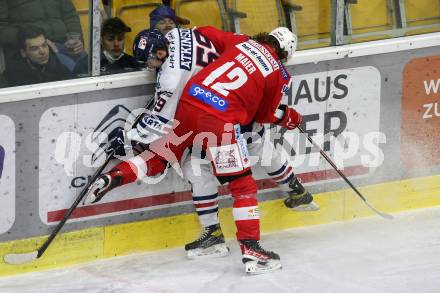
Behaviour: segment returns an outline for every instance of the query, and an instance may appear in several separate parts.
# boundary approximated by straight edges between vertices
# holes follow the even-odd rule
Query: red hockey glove
[[[279,120],[277,124],[284,128],[291,130],[292,130],[298,127],[302,122],[303,118],[295,109],[284,106],[284,107],[280,109],[284,111],[284,117]]]

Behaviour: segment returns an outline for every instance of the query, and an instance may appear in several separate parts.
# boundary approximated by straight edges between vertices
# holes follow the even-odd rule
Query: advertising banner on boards
[[[386,140],[380,133],[380,74],[375,67],[360,67],[344,70],[339,70],[294,76],[292,91],[286,94],[290,99],[289,103],[304,115],[305,129],[330,155],[334,155],[336,163],[344,170],[347,176],[366,176],[382,163],[383,157],[379,145]],[[141,104],[144,97],[130,98],[50,108],[44,112],[40,120],[40,150],[39,209],[41,221],[49,225],[59,221],[78,193],[84,186],[97,166],[102,163],[104,156],[99,156],[100,148],[117,129],[123,127],[130,110]],[[191,203],[190,185],[173,171],[169,171],[158,184],[149,185],[141,181],[114,190],[107,195],[97,205],[77,207],[72,217],[73,221],[103,217],[136,211],[158,209]],[[340,179],[327,163],[323,161],[318,152],[299,139],[297,130],[284,133],[283,142],[284,153],[292,163],[296,173],[306,182],[318,182]],[[256,179],[268,181],[266,174],[256,171]],[[277,140],[276,134],[269,139]],[[265,186],[275,187],[273,183]]]
[[[9,117],[5,115],[0,115],[0,193],[0,235],[6,232],[13,226],[15,219],[15,192],[16,188],[15,181],[15,159],[16,155],[15,150],[15,126],[13,120]]]
[[[381,81],[380,72],[373,66],[362,67],[300,75],[294,75],[291,95],[288,103],[303,115],[305,131],[332,157],[339,168],[346,170],[347,175],[366,174],[372,171],[383,163],[383,153],[380,148],[380,144],[386,141],[385,135],[380,132],[380,107]],[[285,132],[283,145],[286,149],[290,149],[291,160],[297,173],[301,173],[313,171],[318,174],[331,168],[320,155],[318,150],[312,148],[308,141],[298,135],[298,130]]]
[[[49,108],[41,117],[39,127],[40,134],[39,175],[39,212],[41,220],[47,224],[59,221],[68,207],[86,184],[97,167],[101,165],[106,158],[102,148],[120,128],[124,128],[127,119],[133,121],[136,115],[130,111],[145,105],[146,97],[134,97],[122,99]],[[83,207],[79,205],[71,219],[98,217],[102,214],[115,214],[124,213],[157,205],[157,200],[166,205],[159,197],[156,201],[151,195],[175,192],[184,189],[182,182],[170,174],[162,184],[145,186],[145,184],[131,184],[110,193],[97,205]],[[106,170],[120,161],[118,159],[114,159]],[[129,200],[143,197],[141,202],[134,202]]]
[[[440,135],[440,55],[420,58],[416,58],[407,63],[404,69],[402,83],[402,100],[401,123],[401,161],[405,168],[409,170],[440,165],[440,147],[439,149]]]

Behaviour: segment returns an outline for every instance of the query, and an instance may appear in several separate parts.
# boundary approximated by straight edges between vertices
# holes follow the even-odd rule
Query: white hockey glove
[[[132,140],[145,144],[149,144],[161,138],[167,134],[172,127],[170,121],[160,116],[156,115],[146,114],[139,122],[136,127],[132,129],[127,132],[127,139]]]

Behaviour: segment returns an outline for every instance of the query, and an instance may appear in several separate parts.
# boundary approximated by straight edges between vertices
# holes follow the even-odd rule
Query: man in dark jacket
[[[20,28],[28,25],[32,25],[42,29],[48,41],[49,46],[75,60],[84,55],[84,47],[80,38],[75,41],[67,39],[67,33],[82,33],[79,17],[71,0],[0,0],[0,45],[5,51],[5,56],[9,58],[14,54],[19,46],[17,35]]]
[[[0,34],[3,38],[0,38],[0,45],[8,47],[16,47],[18,44],[17,34],[20,27],[30,24],[38,27],[42,29],[49,40],[62,43],[66,42],[66,32],[73,32],[81,33],[81,27],[79,18],[71,0],[0,0]]]
[[[16,86],[67,79],[71,78],[72,74],[70,72],[58,59],[56,54],[50,48],[44,33],[40,28],[32,26],[27,26],[20,29],[17,34],[17,40],[21,48],[11,58],[7,60],[5,75],[9,86]]]

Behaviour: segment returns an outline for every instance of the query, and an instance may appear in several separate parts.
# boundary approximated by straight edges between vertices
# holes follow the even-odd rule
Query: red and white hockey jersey
[[[190,103],[210,113],[227,122],[238,123],[242,125],[248,124],[254,120],[261,123],[272,123],[279,120],[274,115],[282,99],[289,94],[289,88],[291,84],[291,77],[279,60],[271,47],[254,41],[243,35],[237,35],[219,30],[212,27],[202,27],[197,30],[209,39],[221,54],[217,60],[209,65],[202,71],[190,79],[184,90],[182,101]]]

